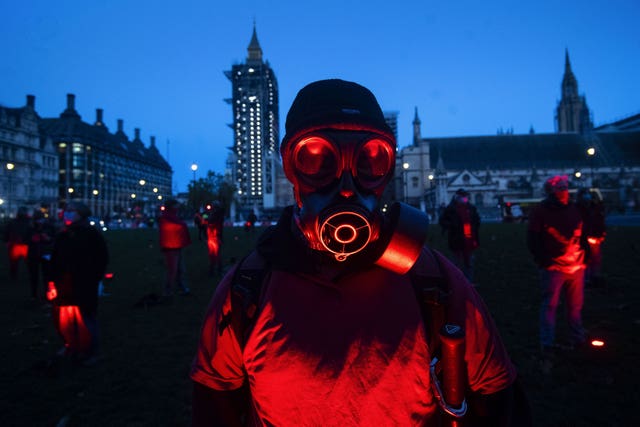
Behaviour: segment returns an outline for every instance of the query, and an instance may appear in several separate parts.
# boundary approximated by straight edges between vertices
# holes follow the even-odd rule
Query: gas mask
[[[293,184],[297,205],[294,217],[297,225],[312,249],[330,253],[339,263],[364,250],[375,248],[372,253],[378,265],[399,273],[407,272],[417,258],[425,239],[428,221],[423,213],[409,206],[395,203],[384,216],[379,209],[380,198],[393,173],[395,162],[395,144],[385,135],[370,131],[363,131],[324,129],[305,134],[289,144],[283,152],[283,160],[286,175]]]

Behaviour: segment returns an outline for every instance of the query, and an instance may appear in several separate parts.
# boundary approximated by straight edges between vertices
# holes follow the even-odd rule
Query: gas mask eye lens
[[[329,183],[336,178],[339,161],[339,156],[337,150],[334,145],[325,139],[316,136],[312,136],[302,139],[295,147],[293,153],[293,161],[296,173],[305,181],[309,184],[318,187],[325,185]]]
[[[368,141],[360,148],[356,160],[356,171],[359,182],[366,187],[373,187],[379,185],[381,180],[390,172],[393,161],[393,152],[389,143],[384,140],[376,138]]]

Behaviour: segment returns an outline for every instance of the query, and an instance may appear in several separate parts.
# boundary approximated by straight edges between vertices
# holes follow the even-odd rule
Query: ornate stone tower
[[[224,72],[232,83],[232,98],[226,100],[233,108],[233,122],[230,126],[234,132],[234,140],[232,150],[234,157],[232,174],[237,190],[236,198],[241,210],[259,210],[273,207],[275,203],[275,179],[274,162],[278,157],[279,130],[278,87],[276,77],[268,61],[263,61],[263,53],[257,37],[256,29],[254,24],[252,36],[247,51],[246,63],[232,65],[231,71]]]
[[[593,127],[590,111],[587,105],[585,96],[578,93],[578,85],[577,80],[572,71],[568,51],[569,50],[565,50],[565,70],[561,87],[561,99],[558,103],[556,110],[555,125],[556,123],[556,131],[560,133],[569,132],[575,132],[583,134],[589,132]]]

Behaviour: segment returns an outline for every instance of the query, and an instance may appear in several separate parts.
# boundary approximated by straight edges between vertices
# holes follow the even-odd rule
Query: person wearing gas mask
[[[427,331],[412,283],[412,276],[428,277],[435,268],[449,283],[448,319],[465,328],[464,373],[470,415],[492,426],[509,425],[516,373],[486,308],[463,274],[440,254],[424,247],[427,220],[422,212],[403,204],[396,204],[384,215],[380,207],[381,195],[394,174],[396,141],[372,92],[355,83],[334,79],[314,82],[299,91],[286,118],[286,133],[280,149],[286,177],[292,182],[296,204],[285,209],[277,224],[262,234],[253,253],[226,274],[216,290],[206,314],[190,375],[194,382],[192,422],[194,426],[285,425],[435,425],[440,416],[430,365],[432,353],[427,341]],[[260,284],[255,304],[248,300],[253,275]]]

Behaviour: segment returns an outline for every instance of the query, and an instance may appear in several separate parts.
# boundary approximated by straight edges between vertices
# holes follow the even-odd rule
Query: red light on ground
[[[591,343],[592,346],[595,347],[599,348],[604,347],[605,344],[604,341],[600,340],[592,340]]]
[[[112,279],[114,275],[113,273],[106,273],[104,277],[106,278],[104,279]]]
[[[598,239],[596,238],[590,237],[586,240],[588,240],[588,243],[593,244],[594,244],[598,243]]]

